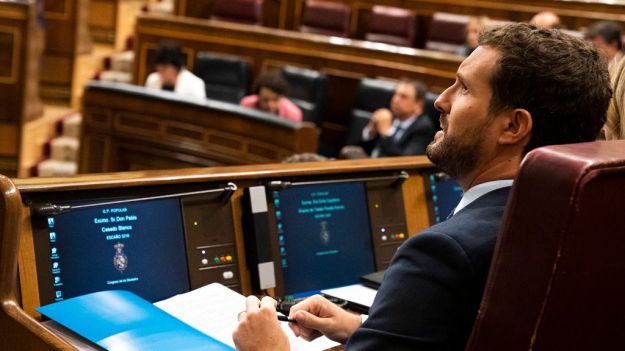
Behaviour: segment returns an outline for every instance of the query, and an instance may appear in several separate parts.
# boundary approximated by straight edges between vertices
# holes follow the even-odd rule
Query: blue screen
[[[181,212],[179,199],[165,199],[98,206],[80,209],[74,209],[56,216],[47,217],[47,223],[50,239],[54,300],[58,301],[96,291],[117,289],[131,291],[152,302],[160,300],[189,290],[189,282]]]
[[[273,193],[282,271],[284,280],[285,294],[293,296],[304,296],[325,289],[358,283],[360,276],[374,271],[374,260],[364,184],[355,182],[347,183],[298,186],[279,191]]]
[[[440,173],[438,174],[430,174],[430,184],[432,196],[432,201],[435,223],[439,223],[447,218],[449,215],[456,207],[460,201],[463,195],[462,189],[455,179],[449,177],[444,174]]]

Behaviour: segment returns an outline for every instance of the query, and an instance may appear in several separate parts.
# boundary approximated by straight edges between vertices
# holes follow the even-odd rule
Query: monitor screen
[[[178,198],[163,199],[129,202],[72,209],[59,215],[43,217],[49,239],[49,255],[44,257],[50,261],[52,297],[42,296],[42,303],[57,301],[96,291],[117,289],[131,291],[152,302],[160,300],[189,290],[189,283],[184,234],[180,202]],[[81,203],[73,205],[84,205],[89,203]]]
[[[439,223],[447,218],[451,212],[455,209],[463,195],[462,189],[455,179],[451,178],[443,173],[429,174],[429,180],[431,195],[431,201],[433,216],[433,223]]]
[[[359,283],[359,277],[375,271],[375,265],[365,189],[365,185],[359,181],[348,183],[321,184],[297,186],[273,192],[273,197],[280,255],[280,265],[282,269],[285,294],[291,297],[297,297],[309,295],[324,289]]]

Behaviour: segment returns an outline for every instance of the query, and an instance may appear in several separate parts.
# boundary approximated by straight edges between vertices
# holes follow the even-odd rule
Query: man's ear
[[[501,144],[514,144],[521,143],[525,146],[529,141],[531,134],[533,122],[531,114],[526,109],[512,109],[506,112],[502,121],[502,128],[498,142]]]

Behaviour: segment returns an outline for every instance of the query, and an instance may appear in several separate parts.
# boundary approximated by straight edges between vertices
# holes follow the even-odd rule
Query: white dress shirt
[[[472,187],[464,193],[459,203],[454,210],[453,213],[454,214],[461,210],[480,197],[492,191],[505,187],[511,186],[513,182],[512,178],[505,180],[501,180],[491,181],[479,184]]]

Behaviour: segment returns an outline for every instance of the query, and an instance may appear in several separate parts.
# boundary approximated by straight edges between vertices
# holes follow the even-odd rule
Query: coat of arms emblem
[[[125,253],[123,252],[124,244],[120,243],[118,243],[114,245],[116,252],[113,258],[113,264],[116,269],[121,273],[127,268],[128,264],[128,259]]]
[[[328,227],[328,222],[326,221],[322,221],[321,223],[320,221],[321,229],[320,234],[320,238],[323,244],[328,244],[330,240],[330,233],[328,230],[327,225]]]

